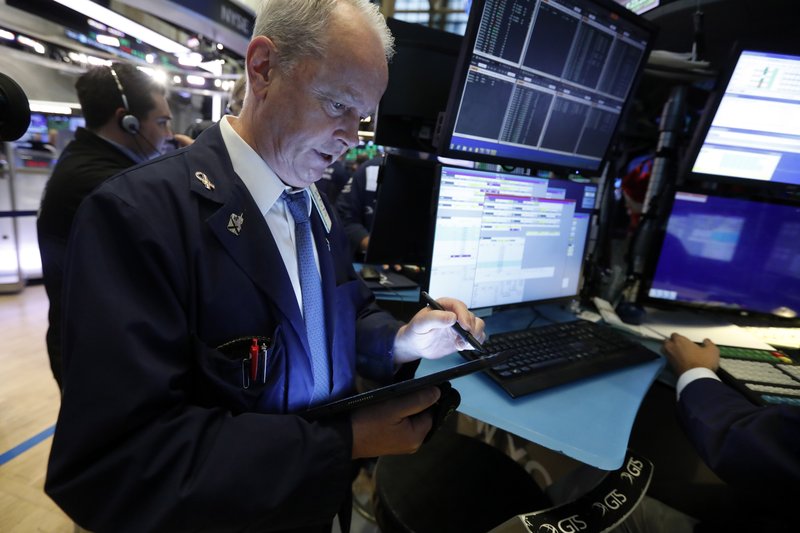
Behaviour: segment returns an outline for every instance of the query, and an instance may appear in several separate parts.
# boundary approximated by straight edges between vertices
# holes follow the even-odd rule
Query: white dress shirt
[[[707,368],[699,367],[690,369],[681,374],[678,379],[676,385],[676,393],[678,401],[680,401],[680,395],[684,388],[690,383],[698,379],[710,378],[719,381],[721,381],[715,372]]]
[[[228,121],[230,117],[226,115],[220,121],[220,129],[225,146],[232,162],[233,169],[244,183],[265,219],[277,245],[293,287],[301,314],[303,310],[301,288],[298,271],[295,237],[295,222],[281,197],[284,191],[294,192],[292,188],[283,183],[269,166],[236,132]],[[310,192],[305,192],[309,215],[311,211]],[[314,250],[315,261],[319,272],[319,258],[315,245]]]

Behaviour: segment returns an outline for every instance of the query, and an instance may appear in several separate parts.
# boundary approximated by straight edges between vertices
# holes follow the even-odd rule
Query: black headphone
[[[119,91],[126,114],[121,118],[119,124],[122,129],[128,133],[135,135],[139,134],[140,128],[140,123],[138,118],[132,114],[130,112],[127,99],[120,81],[117,74],[112,66],[109,66],[110,71]]]

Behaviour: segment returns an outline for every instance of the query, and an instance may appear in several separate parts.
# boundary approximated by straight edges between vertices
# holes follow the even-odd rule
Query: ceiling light
[[[182,83],[182,80],[180,76],[176,75],[174,75],[172,79],[173,83],[177,85]]]
[[[2,38],[8,40],[14,40],[16,36],[12,33],[6,30],[2,29],[0,29],[0,38]]]
[[[22,44],[33,48],[36,52],[40,54],[44,54],[46,50],[43,44],[39,43],[39,42],[22,35],[17,35],[17,41]]]
[[[193,75],[187,75],[186,78],[186,82],[189,84],[199,86],[204,86],[205,84],[205,80],[206,79],[201,76]]]
[[[96,37],[96,41],[101,44],[116,47],[120,47],[120,42],[118,38],[112,36],[99,34]]]
[[[207,62],[203,62],[197,65],[198,67],[203,69],[207,71],[216,76],[222,76],[222,65],[224,64],[224,60],[220,59],[216,60],[209,61]]]
[[[29,104],[31,112],[49,113],[67,115],[71,114],[73,109],[80,109],[80,105],[65,102],[30,100]]]
[[[178,61],[180,65],[196,67],[202,63],[204,58],[200,53],[194,52],[189,53],[178,56]]]
[[[184,54],[188,52],[188,48],[149,29],[108,9],[88,0],[54,0],[58,3],[123,32],[128,35],[166,52],[174,54]]]
[[[155,55],[153,54],[146,54],[145,57],[146,62],[149,64],[153,64],[155,61]]]

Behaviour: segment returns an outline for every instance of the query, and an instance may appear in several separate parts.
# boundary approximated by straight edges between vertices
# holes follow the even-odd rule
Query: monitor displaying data
[[[742,311],[792,318],[800,311],[800,206],[678,191],[668,220],[664,237],[646,295],[649,300],[708,308]]]
[[[572,170],[597,170],[601,165],[622,119],[649,53],[654,31],[650,24],[622,6],[607,0],[483,0],[474,2],[439,142],[440,153],[466,159],[540,168],[560,168]]]
[[[598,187],[592,184],[462,168],[441,166],[438,179],[437,206],[433,233],[429,285],[429,293],[435,297],[448,296],[462,299],[471,309],[556,299],[576,295],[580,288],[584,252]]]
[[[690,179],[731,178],[788,184],[800,184],[800,55],[796,55],[744,49],[737,54],[718,92],[709,102],[690,155]]]

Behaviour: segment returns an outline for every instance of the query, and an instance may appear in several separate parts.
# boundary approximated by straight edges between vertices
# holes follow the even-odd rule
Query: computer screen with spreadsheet
[[[696,180],[723,179],[751,180],[752,184],[765,182],[800,185],[800,46],[797,54],[742,48],[737,49],[724,72],[716,93],[710,98],[687,158],[687,178]]]
[[[654,34],[653,25],[611,0],[480,0],[474,1],[439,141],[439,151],[443,155],[465,159],[530,167],[591,171],[600,168],[627,107],[649,53]]]
[[[663,240],[646,287],[646,303],[679,304],[686,306],[771,315],[784,318],[795,318],[800,312],[800,205],[773,201],[757,201],[740,197],[727,197],[679,190],[675,195]]]
[[[577,295],[580,288],[584,252],[597,192],[595,184],[446,166],[440,166],[436,191],[437,207],[434,225],[428,291],[433,297],[449,296],[461,299],[472,309],[555,299]]]

